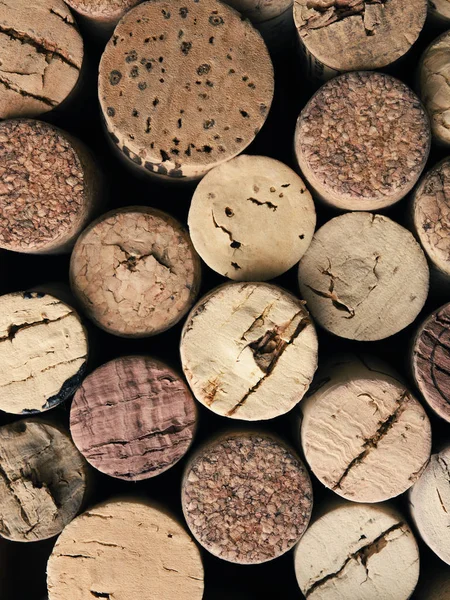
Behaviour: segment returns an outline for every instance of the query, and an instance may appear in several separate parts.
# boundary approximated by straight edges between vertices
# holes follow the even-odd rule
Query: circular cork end
[[[48,562],[47,577],[49,600],[84,600],[90,597],[123,600],[131,598],[151,598],[169,600],[201,600],[203,592],[203,569],[200,554],[194,542],[179,523],[166,512],[144,502],[127,500],[111,500],[84,513],[67,526],[57,541]]]
[[[0,5],[0,45],[2,60],[0,75],[0,119],[23,116],[36,116],[49,111],[56,107],[68,97],[77,83],[83,60],[83,43],[70,10],[62,0],[41,0],[33,4],[32,11],[28,0],[3,0]]]
[[[344,74],[326,83],[310,100],[298,118],[295,135],[295,150],[298,163],[304,176],[322,200],[341,209],[352,210],[375,210],[389,206],[403,198],[412,188],[418,179],[426,163],[430,148],[430,134],[428,118],[418,98],[405,84],[390,76],[380,73],[361,72]]]
[[[73,444],[68,434],[48,424],[27,420],[23,420],[0,428],[0,457],[1,463],[0,494],[0,535],[10,540],[24,542],[36,541],[50,538],[60,533],[63,529],[75,516],[80,509],[86,492],[86,480],[85,463]]]
[[[88,344],[87,333],[74,309],[54,296],[38,292],[19,292],[0,296],[0,409],[8,413],[21,414],[42,412],[50,409],[64,401],[74,393],[84,377],[88,355]]]
[[[420,534],[425,542],[445,563],[450,564],[450,532],[448,515],[450,511],[450,445],[447,445],[441,452],[432,455],[429,464],[418,481],[409,492],[411,515]]]
[[[441,417],[450,423],[450,302],[430,315],[420,327],[414,339],[412,355],[412,371],[415,382],[426,402]]]
[[[73,439],[77,447],[91,465],[103,473],[120,479],[137,481],[158,475],[170,468],[184,456],[190,446],[196,429],[197,413],[195,402],[185,383],[171,368],[149,357],[131,356],[116,359],[100,367],[87,377],[75,395],[71,408],[70,426]]]
[[[105,50],[100,64],[99,97],[108,131],[122,152],[137,165],[150,172],[173,177],[199,178],[215,166],[241,153],[253,139],[265,121],[273,96],[273,69],[268,52],[260,35],[247,20],[243,20],[233,9],[215,0],[178,1],[169,3],[163,1],[147,2],[130,11],[119,24]]]
[[[427,0],[410,0],[406,3],[393,0],[294,0],[294,18],[300,39],[312,55],[328,67],[341,71],[376,69],[389,65],[404,55],[416,41],[424,25],[427,13]]]
[[[296,577],[301,591],[310,600],[331,600],[335,598],[358,598],[358,600],[376,600],[380,598],[389,598],[389,600],[406,600],[411,597],[419,577],[419,551],[410,527],[404,522],[403,517],[388,505],[367,505],[347,503],[331,508],[311,525],[295,549],[294,557]]]
[[[292,13],[293,0],[227,0],[227,4],[231,6],[251,21],[257,24],[266,22],[279,16],[289,10]]]
[[[281,441],[269,434],[252,432],[237,432],[226,434],[207,444],[192,457],[185,471],[182,486],[182,503],[184,515],[191,531],[200,544],[215,556],[228,561],[241,564],[258,564],[277,558],[292,548],[303,534],[308,525],[312,508],[312,487],[307,471],[296,453]]]
[[[395,334],[413,322],[421,310],[428,296],[429,272],[424,253],[410,232],[386,217],[367,213],[347,213],[329,221],[317,231],[309,248],[299,264],[299,282],[301,293],[314,317],[325,329],[341,337],[363,341],[372,341],[386,338]]]
[[[229,279],[263,281],[277,277],[295,265],[303,255],[311,242],[316,222],[316,215],[313,201],[303,182],[297,174],[281,162],[267,157],[242,155],[210,171],[197,187],[192,200],[188,222],[192,241],[196,249],[207,265]]]
[[[408,391],[402,383],[383,371],[383,365],[377,365],[376,370],[361,360],[347,356],[341,356],[320,370],[317,377],[320,387],[302,402],[301,409],[303,416],[300,437],[305,458],[317,478],[326,486],[342,497],[357,502],[381,502],[397,496],[404,492],[416,482],[429,460],[431,449],[431,427],[423,407]]]
[[[176,324],[186,313],[193,303],[199,289],[201,272],[200,261],[193,247],[188,234],[184,227],[170,215],[149,207],[130,207],[109,212],[89,226],[78,239],[73,252],[70,265],[71,285],[85,312],[98,326],[112,334],[125,337],[143,337],[158,334]]]
[[[116,22],[130,9],[136,5],[142,0],[65,0],[68,5],[74,10],[80,14],[90,19],[103,23]]]
[[[0,247],[17,252],[44,253],[69,251],[79,233],[86,225],[98,196],[98,182],[93,181],[95,168],[89,151],[58,128],[40,121],[18,119],[0,122]]]
[[[182,333],[180,350],[183,369],[189,384],[197,400],[214,412],[220,415],[249,421],[270,419],[285,413],[294,407],[302,398],[308,389],[317,366],[318,345],[316,331],[303,302],[277,286],[261,283],[235,283],[221,286],[208,294],[193,308],[186,322]]]

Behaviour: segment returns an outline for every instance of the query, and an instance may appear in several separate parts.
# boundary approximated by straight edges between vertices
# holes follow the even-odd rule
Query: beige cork
[[[142,0],[65,0],[68,5],[81,16],[91,21],[100,25],[106,25],[112,27],[121,19],[126,12],[138,4]]]
[[[87,333],[76,311],[53,295],[36,292],[19,292],[0,296],[0,409],[9,413],[22,414],[46,411],[62,402],[72,395],[80,384],[85,374],[88,355],[88,344]]]
[[[268,157],[242,155],[210,171],[196,188],[191,204],[188,221],[191,238],[196,249],[207,265],[222,275],[234,280],[247,281],[264,281],[279,276],[296,264],[308,248],[314,233],[316,218],[314,203],[301,178],[283,163]]]
[[[419,551],[411,529],[400,514],[388,504],[368,505],[341,502],[343,503],[325,505],[321,516],[314,521],[297,546],[294,553],[295,572],[300,589],[308,600],[329,600],[344,599],[373,600],[387,599],[392,600],[406,600],[411,597],[419,577]]]
[[[0,66],[0,119],[22,116],[36,116],[56,108],[71,94],[77,84],[83,60],[83,43],[70,10],[62,0],[2,0],[0,7],[0,53],[2,58]]]
[[[294,19],[298,32],[299,39],[305,53],[311,55],[313,60],[324,66],[325,76],[328,69],[338,71],[349,71],[381,68],[390,65],[406,54],[417,39],[424,25],[427,13],[427,0],[409,0],[405,2],[394,0],[294,0]]]
[[[302,415],[300,437],[305,458],[317,478],[326,486],[342,497],[357,502],[381,502],[402,494],[418,480],[429,459],[431,450],[431,426],[424,409],[400,381],[392,376],[390,369],[381,362],[349,355],[340,355],[319,369],[315,385],[299,407]]]
[[[81,142],[58,128],[44,122],[26,119],[16,119],[0,122],[0,247],[11,251],[39,254],[70,252],[77,237],[98,210],[102,202],[102,178],[91,151]]]
[[[47,539],[59,534],[62,530],[76,515],[81,507],[86,495],[86,463],[76,449],[67,432],[41,421],[26,419],[0,428],[0,535],[10,540],[22,542],[29,542]]]
[[[159,1],[145,3],[131,10],[120,22],[105,50],[100,63],[99,90],[100,103],[109,133],[121,152],[144,172],[155,173],[172,178],[198,179],[213,167],[241,153],[254,138],[266,119],[273,95],[273,69],[268,52],[259,33],[233,9],[215,0],[176,0],[169,2]]]
[[[57,540],[47,566],[47,580],[49,600],[82,600],[97,598],[116,600],[146,599],[165,600],[201,600],[203,593],[203,569],[199,551],[193,541],[176,519],[164,510],[149,502],[131,499],[113,499],[89,510],[77,518],[68,526]]]
[[[386,338],[395,334],[413,322],[421,310],[428,296],[429,272],[424,253],[410,232],[385,216],[356,212],[342,215],[329,221],[317,231],[310,246],[299,265],[299,282],[301,293],[316,321],[329,331],[341,337],[363,341],[372,341]]]
[[[303,534],[308,525],[312,508],[312,488],[309,476],[303,464],[293,449],[272,434],[242,431],[222,434],[204,445],[192,456],[185,469],[182,486],[182,503],[184,516],[191,531],[200,544],[217,557],[237,564],[258,564],[277,558],[292,548]]]
[[[136,206],[111,211],[90,225],[80,236],[73,251],[70,266],[70,275],[72,289],[86,313],[99,327],[113,334],[125,337],[143,337],[157,334],[176,324],[186,313],[193,303],[199,289],[201,270],[200,262],[185,228],[175,219],[169,215],[153,208]]]
[[[201,299],[188,316],[182,333],[180,350],[183,369],[189,384],[197,400],[214,412],[220,415],[249,421],[270,419],[285,413],[291,409],[302,399],[310,384],[317,366],[318,343],[315,328],[302,301],[277,286],[261,283],[233,283],[220,286]]]
[[[412,188],[419,178],[429,155],[431,137],[428,117],[417,96],[403,83],[397,79],[382,73],[359,72],[344,74],[328,82],[312,97],[298,118],[294,140],[296,157],[302,173],[320,199],[337,208],[349,210],[377,210],[391,205],[403,198]]]

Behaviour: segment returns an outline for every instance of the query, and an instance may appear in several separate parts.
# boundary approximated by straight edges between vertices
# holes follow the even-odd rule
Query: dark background
[[[97,69],[104,43],[83,29],[87,59],[85,80],[81,92],[70,105],[41,117],[80,138],[94,151],[105,172],[107,183],[107,209],[132,205],[150,205],[168,212],[186,223],[193,186],[172,185],[138,178],[118,159],[103,133],[97,97]],[[266,155],[281,160],[296,170],[293,158],[293,136],[297,116],[314,91],[314,86],[306,80],[294,38],[287,40],[284,52],[273,56],[276,78],[275,98],[267,122],[246,153]],[[256,566],[239,566],[219,560],[204,551],[205,583],[204,600],[272,600],[276,598],[295,600],[302,598],[295,579],[292,551],[274,561]],[[42,600],[46,595],[45,578],[46,562],[54,544],[54,540],[25,544],[3,541],[0,545],[0,600]],[[415,324],[387,340],[371,343],[350,342],[336,338],[319,329],[320,357],[349,350],[374,354],[394,365],[414,388],[408,370],[408,353],[410,341],[417,324],[430,312],[450,300],[450,290],[432,281],[429,299]],[[23,290],[52,282],[68,282],[69,256],[35,256],[3,252],[0,256],[0,284],[2,293]],[[94,349],[90,370],[117,356],[140,353],[150,354],[167,362],[181,372],[178,348],[182,323],[165,333],[142,340],[121,339],[94,328],[92,334]],[[181,476],[186,460],[182,460],[169,471],[153,479],[135,484],[122,482],[97,473],[92,503],[122,494],[140,494],[161,501],[182,518],[180,499]],[[425,47],[441,32],[427,24],[418,41],[407,56],[398,64],[386,71],[398,77],[413,87],[418,60]],[[216,431],[234,424],[200,406],[200,426],[193,448]],[[449,438],[450,425],[437,418],[426,408],[432,423],[434,452]],[[419,541],[421,554],[421,581],[425,581],[430,568],[449,569]],[[290,414],[263,424],[265,428],[275,431],[293,443]],[[202,295],[225,280],[203,265]],[[389,210],[380,211],[405,225],[408,202],[406,198]],[[274,281],[298,295],[296,267]],[[316,506],[330,493],[312,475]],[[317,203],[318,226],[337,214]],[[68,403],[50,412],[67,424],[70,407]],[[427,169],[445,156],[445,152],[433,147]],[[404,496],[393,501],[408,518],[407,507]],[[15,421],[16,417],[0,413],[0,424]]]

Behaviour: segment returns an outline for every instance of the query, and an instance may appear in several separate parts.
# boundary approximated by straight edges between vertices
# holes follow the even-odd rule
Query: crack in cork
[[[7,340],[12,341],[16,336],[18,332],[27,329],[32,328],[36,326],[45,325],[61,321],[74,314],[71,311],[66,314],[62,316],[52,320],[45,318],[40,321],[32,323],[24,323],[20,325],[11,324],[8,328],[8,332],[6,336],[0,337],[0,343]]]
[[[369,26],[366,20],[366,6],[384,6],[388,0],[309,0],[307,3],[307,8],[316,11],[312,15],[306,18],[304,24],[299,28],[306,36],[309,30],[318,30],[328,27],[333,24],[355,16],[360,16],[367,36],[375,35],[376,29],[375,25]]]
[[[29,97],[41,102],[47,106],[52,107],[56,106],[59,103],[44,96],[42,96],[28,92],[16,86],[11,82],[5,78],[0,76],[0,84],[4,86],[5,88],[18,94],[24,97]]]
[[[347,312],[349,316],[344,318],[349,319],[355,317],[355,310],[342,302],[334,291],[335,282],[336,276],[331,273],[331,263],[329,259],[328,260],[329,264],[328,268],[322,270],[322,274],[329,276],[330,278],[329,288],[327,292],[323,292],[307,284],[304,285],[318,296],[328,299],[330,299],[334,307],[338,310]]]
[[[266,205],[270,210],[271,208],[274,212],[277,210],[278,206],[269,201],[262,202],[252,197],[248,197],[247,200],[258,206],[262,206]]]
[[[215,227],[222,230],[222,231],[228,235],[231,242],[231,246],[236,249],[243,245],[242,244],[233,238],[231,231],[226,228],[218,223],[215,218],[214,212],[212,209],[211,213],[213,222]]]

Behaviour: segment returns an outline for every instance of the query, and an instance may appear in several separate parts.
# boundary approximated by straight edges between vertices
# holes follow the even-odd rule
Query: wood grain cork
[[[68,5],[81,16],[100,24],[113,26],[120,20],[127,11],[136,5],[142,0],[65,0]]]
[[[201,273],[200,261],[193,247],[186,229],[175,219],[168,214],[150,207],[136,206],[111,211],[92,223],[79,237],[72,254],[70,266],[71,287],[87,315],[96,325],[112,334],[124,337],[142,337],[154,335],[166,330],[177,323],[186,313],[193,303],[199,289]]]
[[[191,444],[197,426],[197,409],[193,398],[186,384],[170,367],[152,358],[144,356],[129,356],[116,359],[98,368],[86,378],[74,397],[70,414],[70,430],[76,446],[92,466],[104,473],[123,480],[137,481],[158,475],[170,468],[184,456]]]
[[[94,598],[103,598],[109,600],[153,599],[170,600],[201,600],[203,593],[203,568],[200,553],[192,539],[178,521],[163,509],[144,500],[124,499],[112,499],[106,503],[93,507],[74,520],[64,531],[58,539],[48,562],[47,577],[49,600],[83,600]]]
[[[138,5],[124,17],[107,45],[100,64],[99,89],[100,103],[108,132],[121,152],[144,172],[175,178],[198,179],[213,167],[239,154],[248,146],[264,123],[270,107],[274,91],[273,70],[269,54],[259,33],[232,8],[215,0],[175,0],[169,3],[159,0]]]

